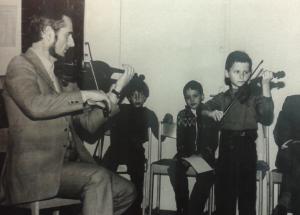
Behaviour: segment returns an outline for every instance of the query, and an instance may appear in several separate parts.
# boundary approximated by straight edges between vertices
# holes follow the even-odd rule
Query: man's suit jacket
[[[299,112],[300,104],[300,95],[294,95],[292,96],[288,96],[285,100],[281,111],[280,111],[274,131],[274,135],[275,141],[278,146],[280,146],[288,140],[292,139],[295,140],[300,140],[300,110]]]
[[[300,140],[300,110],[299,112],[300,104],[300,95],[294,95],[292,96],[288,96],[285,100],[281,111],[280,112],[273,132],[275,141],[279,148],[279,149],[276,161],[276,165],[281,171],[288,172],[291,170],[292,163],[293,161],[291,153],[295,153],[299,149],[298,144],[289,145],[288,149],[280,149],[281,146],[286,142],[290,140]]]
[[[49,198],[56,195],[59,188],[61,171],[69,141],[73,140],[79,160],[83,162],[94,162],[91,156],[87,151],[78,137],[73,128],[73,121],[79,122],[86,129],[91,132],[96,131],[105,120],[102,110],[95,108],[91,110],[84,111],[84,106],[82,98],[78,88],[76,86],[72,91],[57,93],[51,80],[48,74],[37,55],[30,48],[25,54],[14,58],[9,64],[6,77],[4,96],[9,122],[9,142],[5,170],[2,174],[2,184],[6,194],[6,200],[12,204],[32,201]],[[113,111],[117,113],[117,108]]]

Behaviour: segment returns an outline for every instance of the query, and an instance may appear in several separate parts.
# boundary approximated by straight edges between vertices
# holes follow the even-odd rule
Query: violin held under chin
[[[253,79],[248,80],[240,87],[239,88],[236,94],[236,98],[238,99],[240,103],[245,103],[251,94],[252,95],[261,95],[262,91],[262,82],[263,78],[261,76],[257,75],[257,77]],[[270,81],[270,89],[276,88],[279,89],[284,87],[285,86],[284,82],[280,81],[276,82]],[[280,79],[285,77],[285,72],[283,71],[279,71],[277,72],[271,72],[273,78]],[[262,68],[259,73],[265,72],[264,71]]]

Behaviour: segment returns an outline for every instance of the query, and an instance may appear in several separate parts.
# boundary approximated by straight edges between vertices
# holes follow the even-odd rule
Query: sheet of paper
[[[181,159],[183,159],[189,163],[195,170],[197,173],[208,172],[206,171],[211,171],[213,170],[209,164],[199,155],[193,155],[189,157],[185,157]]]

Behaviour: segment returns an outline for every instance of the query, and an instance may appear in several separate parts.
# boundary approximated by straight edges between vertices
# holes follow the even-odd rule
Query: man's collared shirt
[[[56,91],[58,92],[62,91],[60,89],[60,86],[58,82],[57,78],[54,73],[54,61],[52,62],[48,59],[39,53],[33,48],[29,48],[38,56],[46,70],[50,78],[54,85]]]

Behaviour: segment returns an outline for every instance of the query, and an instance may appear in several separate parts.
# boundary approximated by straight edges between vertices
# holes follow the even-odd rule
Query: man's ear
[[[42,38],[47,40],[49,41],[53,40],[54,36],[55,38],[55,33],[52,27],[50,26],[46,26],[43,30],[41,34]]]

